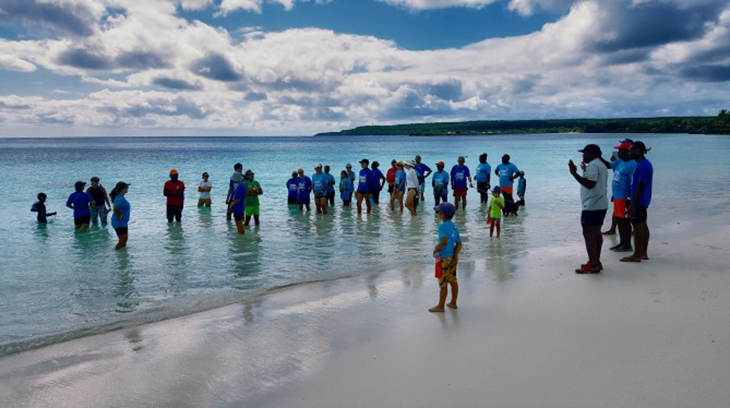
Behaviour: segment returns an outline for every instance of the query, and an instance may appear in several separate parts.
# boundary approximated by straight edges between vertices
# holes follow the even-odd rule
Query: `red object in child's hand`
[[[489,224],[491,223],[491,218],[487,218],[487,219],[486,223]]]
[[[441,259],[439,256],[435,261],[435,278],[441,278],[442,276],[442,270]]]

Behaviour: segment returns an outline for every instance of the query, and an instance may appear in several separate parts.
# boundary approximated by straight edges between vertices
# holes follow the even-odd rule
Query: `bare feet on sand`
[[[429,312],[436,313],[443,313],[445,309],[437,306],[429,309]]]
[[[447,307],[454,309],[458,309],[457,305],[452,303],[449,303],[445,306],[449,306]]]

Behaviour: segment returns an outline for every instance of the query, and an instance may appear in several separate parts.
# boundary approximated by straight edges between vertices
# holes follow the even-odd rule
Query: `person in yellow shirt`
[[[490,237],[492,237],[494,232],[495,226],[497,231],[497,236],[499,239],[501,231],[501,225],[502,211],[505,205],[505,199],[499,195],[501,195],[501,190],[500,186],[495,186],[492,192],[493,196],[489,204],[487,224],[490,224]]]

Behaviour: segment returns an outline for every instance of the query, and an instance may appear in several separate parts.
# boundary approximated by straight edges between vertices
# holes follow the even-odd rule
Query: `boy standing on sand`
[[[439,234],[438,236],[439,242],[434,249],[434,256],[440,258],[441,266],[441,275],[438,279],[440,290],[439,304],[429,309],[429,312],[440,313],[444,312],[444,305],[457,310],[458,284],[456,274],[456,270],[458,262],[458,256],[461,249],[461,240],[458,228],[451,220],[455,213],[456,209],[454,205],[450,203],[442,203],[434,208],[438,216],[443,222],[438,229]],[[447,295],[447,284],[451,286],[452,294],[451,303],[445,304]]]
[[[501,223],[502,211],[505,205],[505,199],[502,197],[500,197],[501,190],[500,186],[495,186],[492,192],[493,197],[489,203],[487,224],[490,224],[490,237],[492,237],[494,232],[495,226],[497,230],[497,238],[499,238],[501,233]]]

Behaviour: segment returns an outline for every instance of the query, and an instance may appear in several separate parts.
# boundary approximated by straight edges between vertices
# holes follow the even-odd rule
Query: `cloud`
[[[105,8],[101,1],[85,0],[1,0],[0,5],[0,20],[13,21],[21,20],[55,28],[61,31],[80,36],[89,36],[95,33],[95,24],[105,12]]]
[[[238,81],[242,79],[243,75],[237,71],[227,57],[223,55],[215,53],[212,53],[194,62],[192,66],[192,71],[197,74],[207,78],[219,81],[228,82]]]
[[[119,129],[170,134],[170,129],[188,129],[199,133],[227,131],[248,134],[304,134],[374,122],[387,123],[450,120],[633,116],[701,114],[718,110],[727,99],[730,52],[730,8],[722,1],[700,0],[606,1],[588,0],[565,3],[536,0],[530,2],[533,11],[567,6],[563,15],[529,35],[489,39],[459,48],[417,51],[404,50],[394,42],[372,36],[343,34],[313,27],[270,32],[257,28],[233,31],[179,16],[180,7],[200,7],[214,13],[215,3],[186,3],[151,0],[102,0],[119,11],[103,15],[92,35],[28,41],[0,40],[0,64],[2,68],[28,71],[41,67],[49,72],[85,82],[97,91],[86,95],[17,96],[0,94],[3,129],[35,126],[95,129]],[[464,6],[463,2],[413,2],[417,7]],[[651,21],[660,17],[674,23]]]
[[[437,9],[455,7],[462,7],[481,8],[487,5],[494,3],[499,0],[379,0],[386,3],[398,6],[400,6],[415,10],[422,10]]]
[[[32,72],[36,70],[36,66],[34,64],[12,55],[0,55],[0,69],[24,72]]]
[[[153,80],[152,83],[169,89],[182,90],[198,90],[203,87],[198,83],[191,83],[184,80],[176,79],[172,78],[158,77]]]

